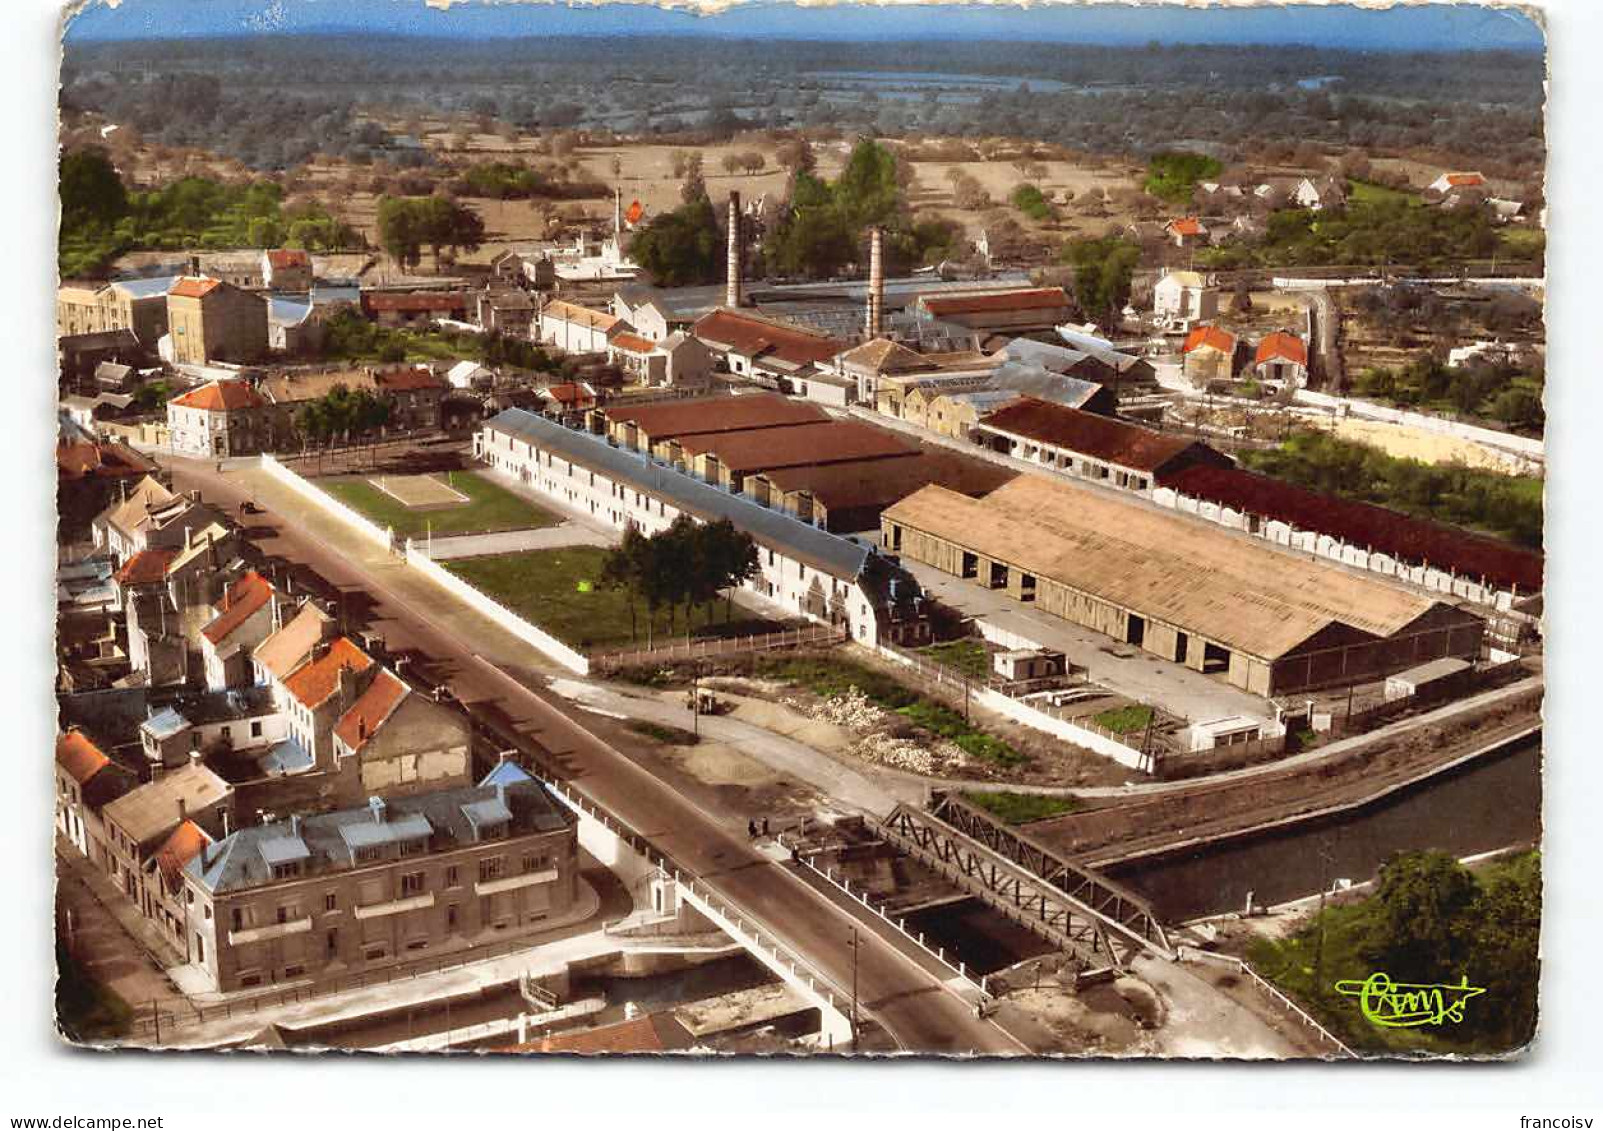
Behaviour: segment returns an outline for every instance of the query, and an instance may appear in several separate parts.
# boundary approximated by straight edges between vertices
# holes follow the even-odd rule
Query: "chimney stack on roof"
[[[202,275],[200,258],[198,254],[190,256],[188,262],[189,274],[193,277],[201,277]]]
[[[177,800],[178,817],[180,824],[187,820],[187,802],[185,798],[181,796]]]
[[[292,814],[290,820],[290,831],[292,836],[299,837],[301,833],[301,819],[299,814]]]
[[[867,311],[867,335],[870,340],[881,336],[884,297],[883,240],[882,229],[877,226],[871,229],[870,250],[869,289]]]
[[[203,755],[201,751],[197,749],[189,751],[189,764],[194,767],[198,767],[203,765]]]
[[[728,218],[726,306],[737,309],[742,304],[742,252],[740,196],[738,192],[732,191],[729,198]]]

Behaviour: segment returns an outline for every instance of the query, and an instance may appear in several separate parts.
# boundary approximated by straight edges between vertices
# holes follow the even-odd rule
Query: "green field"
[[[1396,200],[1404,200],[1411,206],[1423,206],[1423,200],[1416,194],[1369,182],[1354,180],[1349,182],[1349,201],[1354,204],[1381,203]]]
[[[608,551],[600,547],[578,546],[443,561],[443,566],[491,598],[564,643],[582,652],[647,646],[647,610],[642,602],[636,601],[632,612],[628,593],[599,587],[602,565]],[[735,605],[731,622],[723,601],[694,609],[692,634],[697,637],[768,631],[779,627]],[[681,606],[670,619],[668,610],[658,609],[651,641],[660,647],[684,638],[684,611]]]
[[[464,534],[547,527],[558,524],[559,518],[475,473],[458,471],[450,474],[449,485],[472,501],[459,506],[427,510],[409,508],[362,477],[321,479],[313,481],[317,486],[378,525],[391,527],[401,537],[418,537],[430,532],[441,537]]]
[[[920,653],[936,663],[954,670],[971,679],[983,681],[989,676],[991,666],[990,655],[982,640],[974,636],[929,645],[919,649]]]

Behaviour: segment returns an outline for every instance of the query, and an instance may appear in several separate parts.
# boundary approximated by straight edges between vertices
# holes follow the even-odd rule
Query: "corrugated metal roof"
[[[857,577],[869,555],[869,549],[772,510],[752,500],[699,481],[636,453],[622,450],[597,437],[572,430],[525,410],[513,408],[505,410],[487,423],[487,428],[512,436],[666,501],[676,509],[710,522],[726,518],[757,541],[837,577],[850,581]]]

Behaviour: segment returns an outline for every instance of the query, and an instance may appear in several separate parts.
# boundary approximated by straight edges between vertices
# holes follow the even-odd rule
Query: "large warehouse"
[[[1449,604],[1330,565],[1286,555],[1210,526],[1117,500],[1069,483],[1027,473],[978,499],[929,485],[885,510],[881,518],[883,544],[889,551],[998,590],[1069,620],[1266,697],[1369,680],[1442,656],[1478,657],[1484,625],[1476,615]]]

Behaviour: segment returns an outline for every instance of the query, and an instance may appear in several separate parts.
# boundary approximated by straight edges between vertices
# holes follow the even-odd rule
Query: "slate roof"
[[[1499,540],[1417,518],[1368,503],[1346,500],[1301,488],[1290,483],[1238,469],[1193,466],[1161,479],[1162,484],[1189,496],[1224,505],[1240,512],[1285,522],[1297,528],[1322,533],[1352,545],[1363,546],[1405,562],[1430,565],[1473,579],[1483,578],[1501,588],[1515,586],[1532,594],[1543,587],[1544,555]]]
[[[977,426],[1011,434],[1087,455],[1136,470],[1155,472],[1188,449],[1211,450],[1193,440],[1159,433],[1133,424],[1028,397],[1024,397],[982,418]]]
[[[507,409],[486,423],[486,427],[513,436],[663,500],[676,509],[710,521],[726,518],[760,542],[836,577],[848,580],[856,579],[869,555],[867,548],[679,472],[638,453],[615,447],[601,438],[569,429],[523,409]],[[696,403],[683,401],[671,405],[645,407],[680,407]]]
[[[382,823],[369,806],[301,817],[296,825],[288,821],[242,828],[187,864],[185,873],[214,894],[259,886],[271,882],[271,866],[261,850],[264,844],[273,845],[268,854],[281,851],[284,840],[297,839],[306,847],[306,874],[322,874],[354,869],[353,848],[426,836],[435,851],[477,843],[465,807],[502,798],[512,814],[511,835],[561,830],[573,824],[565,809],[539,783],[529,780],[499,786],[466,787],[385,800]]]
[[[124,292],[133,300],[165,296],[179,280],[180,276],[163,276],[151,278],[116,280],[110,284],[113,288]]]

